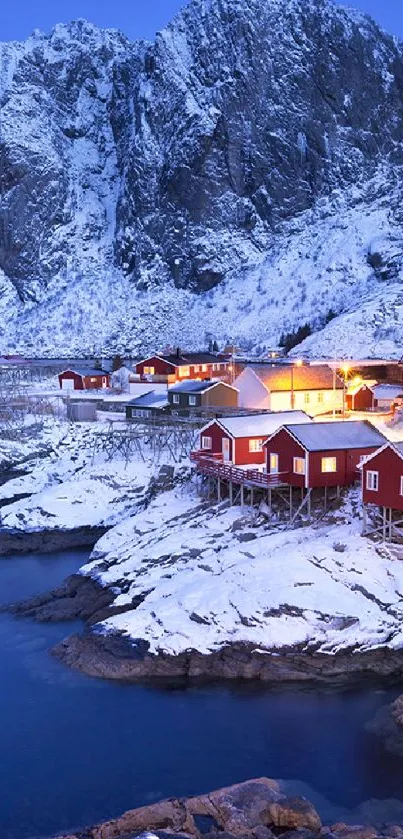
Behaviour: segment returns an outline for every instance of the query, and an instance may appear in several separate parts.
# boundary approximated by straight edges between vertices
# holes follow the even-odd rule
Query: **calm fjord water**
[[[70,671],[48,656],[49,647],[79,627],[70,624],[42,625],[0,613],[0,839],[32,839],[102,820],[126,809],[172,795],[187,795],[261,775],[291,780],[290,789],[313,798],[327,822],[346,816],[342,808],[350,809],[371,798],[403,800],[403,760],[387,753],[377,739],[365,731],[365,725],[380,707],[396,697],[398,690],[332,692],[323,690],[272,689],[257,685],[229,686],[171,686],[164,688],[122,685],[94,680]],[[53,587],[84,563],[87,553],[76,551],[50,556],[18,556],[0,560],[0,603],[7,603]],[[403,803],[386,807],[395,819],[400,808],[403,822]]]

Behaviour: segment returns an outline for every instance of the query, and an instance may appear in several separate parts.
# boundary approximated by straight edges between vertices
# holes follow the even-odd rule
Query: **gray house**
[[[208,381],[199,381],[191,380],[178,383],[168,388],[168,399],[171,410],[175,412],[190,411],[188,410],[215,408],[238,408],[238,392],[236,388],[224,382],[212,380]]]
[[[158,416],[166,414],[169,409],[169,404],[166,393],[161,393],[150,391],[132,400],[126,404],[126,419],[131,420],[141,418],[149,418],[153,416]]]

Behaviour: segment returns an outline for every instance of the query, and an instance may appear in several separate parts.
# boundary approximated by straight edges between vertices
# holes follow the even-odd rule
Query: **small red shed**
[[[104,389],[110,387],[110,375],[106,372],[97,368],[84,367],[79,367],[63,371],[58,375],[60,388],[66,391],[96,389]]]
[[[387,442],[384,446],[365,459],[362,465],[362,499],[364,503],[399,511],[403,511],[403,443],[395,443]]]
[[[359,465],[363,458],[371,454],[386,442],[386,438],[367,421],[350,422],[332,421],[282,427],[264,443],[267,471],[271,474],[280,474],[284,482],[296,487],[307,488],[314,488],[351,485],[360,477]]]
[[[367,382],[363,381],[356,384],[352,384],[348,389],[346,393],[346,407],[348,411],[368,411],[373,410],[376,406],[376,400],[372,387],[376,385],[376,381]]]
[[[280,413],[265,413],[216,419],[208,423],[200,432],[200,453],[222,458],[224,463],[236,465],[264,465],[265,459],[263,444],[269,435],[273,433],[286,422],[291,425],[295,423],[308,423],[309,417],[302,411],[292,411]]]

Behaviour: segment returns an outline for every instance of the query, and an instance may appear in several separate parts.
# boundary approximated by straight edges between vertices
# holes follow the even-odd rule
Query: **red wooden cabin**
[[[96,368],[90,368],[80,367],[63,371],[58,375],[60,388],[67,391],[73,390],[104,389],[110,387],[110,375],[104,371]]]
[[[229,364],[228,360],[220,358],[211,353],[181,353],[179,349],[176,354],[154,355],[137,363],[135,367],[136,374],[140,376],[142,380],[163,380],[172,384],[186,379],[199,380],[208,380],[216,378],[223,378],[228,372]]]
[[[291,411],[282,413],[266,413],[217,419],[210,422],[200,431],[200,455],[221,458],[224,463],[238,465],[264,465],[265,459],[263,444],[267,437],[287,421],[290,425],[297,422],[307,424],[308,418],[303,411]]]
[[[362,465],[362,498],[364,503],[399,511],[403,511],[403,443],[392,443],[388,442],[366,459]]]
[[[355,385],[353,384],[349,387],[346,393],[346,407],[348,411],[369,411],[374,409],[377,404],[372,387],[377,383],[373,380],[372,386],[366,382],[362,382]]]
[[[267,471],[271,474],[281,474],[284,482],[297,487],[312,488],[352,485],[360,476],[359,465],[363,458],[371,454],[385,443],[386,438],[367,421],[349,422],[324,422],[282,427],[264,443]]]

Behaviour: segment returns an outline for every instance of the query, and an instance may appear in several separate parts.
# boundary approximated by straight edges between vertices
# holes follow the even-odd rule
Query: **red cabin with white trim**
[[[367,421],[358,422],[327,422],[304,424],[293,426],[284,426],[264,442],[267,470],[271,475],[280,474],[284,483],[301,488],[316,488],[338,486],[349,486],[360,478],[359,466],[363,459],[374,452],[385,442],[386,438]]]
[[[403,443],[394,443],[388,442],[382,447],[365,460],[362,465],[362,498],[364,503],[399,511],[403,511]]]
[[[97,368],[78,367],[80,368],[69,369],[64,371],[59,374],[59,385],[62,390],[67,391],[80,390],[105,389],[110,387],[110,374]]]
[[[229,362],[218,357],[211,353],[181,353],[179,350],[176,354],[154,355],[137,363],[135,367],[135,372],[141,379],[150,381],[163,380],[171,384],[185,380],[207,380],[224,377],[228,374]]]
[[[241,466],[246,465],[257,465],[264,466],[265,462],[264,441],[286,421],[290,424],[299,423],[307,423],[308,417],[303,411],[291,411],[282,413],[267,413],[216,419],[207,424],[200,432],[199,450],[201,455],[219,458],[225,463]]]

